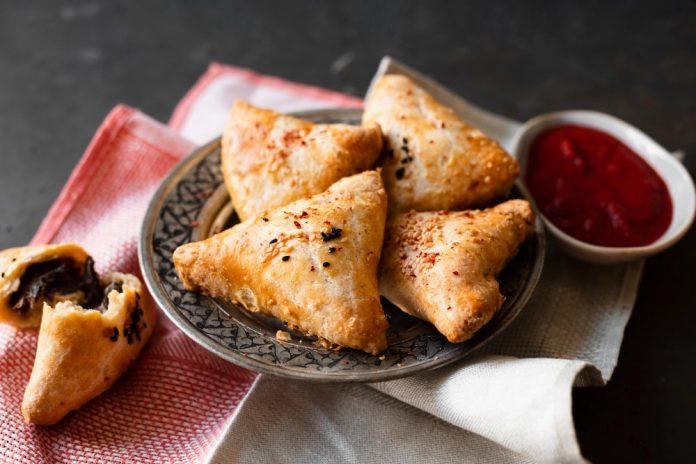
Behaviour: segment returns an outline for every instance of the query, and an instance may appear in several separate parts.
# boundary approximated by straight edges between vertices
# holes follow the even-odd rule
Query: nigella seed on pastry
[[[342,233],[342,229],[336,227],[332,227],[328,232],[321,232],[321,235],[324,242],[329,241],[335,239],[340,238]]]

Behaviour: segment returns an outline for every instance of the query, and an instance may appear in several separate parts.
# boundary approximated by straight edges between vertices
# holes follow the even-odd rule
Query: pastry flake
[[[529,203],[523,200],[511,200],[489,209],[454,212],[410,212],[397,215],[389,220],[380,268],[380,291],[385,297],[406,313],[430,322],[451,342],[462,342],[472,337],[503,305],[503,296],[500,292],[497,276],[511,258],[516,255],[521,244],[534,233],[534,214]]]
[[[237,101],[230,111],[222,138],[222,170],[226,186],[238,216],[242,221],[297,200],[325,191],[330,185],[342,178],[372,168],[378,159],[382,144],[381,132],[377,124],[368,124],[363,127],[340,124],[316,124],[269,110],[257,108],[244,101]]]
[[[101,281],[103,300],[95,307],[83,307],[71,301],[61,301],[54,306],[44,303],[35,361],[29,382],[26,388],[22,404],[22,413],[27,422],[43,425],[56,423],[71,411],[77,409],[106,390],[120,377],[139,354],[151,335],[156,322],[156,312],[144,295],[142,285],[138,278],[129,274],[113,273]]]
[[[377,268],[382,245],[387,205],[382,181],[377,171],[368,171],[338,181],[325,192],[306,199],[296,201],[267,214],[252,218],[206,240],[180,246],[174,253],[174,263],[181,279],[187,289],[201,291],[214,297],[225,298],[239,304],[249,311],[257,311],[279,318],[290,326],[340,345],[356,348],[374,354],[386,349],[386,332],[388,325],[380,303],[377,279]]]
[[[384,159],[382,164],[385,186],[388,193],[390,214],[412,210],[423,211],[446,210],[458,210],[485,204],[508,192],[519,172],[516,160],[506,153],[499,144],[459,118],[454,111],[440,103],[406,76],[398,75],[385,75],[376,82],[366,100],[362,124],[378,123],[384,135]]]

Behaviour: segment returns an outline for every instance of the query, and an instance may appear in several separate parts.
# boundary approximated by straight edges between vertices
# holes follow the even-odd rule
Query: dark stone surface
[[[0,248],[23,244],[30,238],[104,116],[117,102],[125,102],[165,121],[177,100],[212,60],[253,68],[261,72],[361,95],[383,54],[390,54],[430,74],[465,97],[489,109],[522,120],[553,109],[586,108],[612,113],[638,126],[668,148],[685,149],[689,171],[696,172],[696,132],[693,127],[696,110],[696,4],[684,2],[565,2],[561,3],[493,2],[235,2],[61,2],[49,1],[20,2],[0,1]],[[692,232],[673,249],[648,261],[636,309],[628,326],[617,372],[606,388],[576,390],[574,407],[579,439],[587,458],[597,462],[692,461],[695,404],[695,286],[696,232]]]

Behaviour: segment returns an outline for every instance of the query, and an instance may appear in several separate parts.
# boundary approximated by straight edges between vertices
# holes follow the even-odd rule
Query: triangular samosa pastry
[[[430,322],[451,342],[460,342],[468,339],[487,322],[502,305],[503,297],[496,277],[509,260],[516,255],[520,245],[534,233],[534,214],[528,202],[523,200],[511,200],[489,209],[454,212],[410,212],[397,215],[388,222],[383,254],[380,265],[380,290],[383,295],[406,313]]]
[[[386,211],[386,196],[379,172],[370,171],[337,181],[326,192],[288,204],[264,215],[252,218],[206,240],[180,246],[174,253],[174,263],[186,288],[233,301],[250,311],[257,311],[279,318],[290,326],[334,343],[376,354],[386,348],[386,331],[388,326],[379,298],[377,270],[383,239]]]
[[[59,302],[53,306],[44,302],[35,361],[29,382],[26,388],[22,404],[22,412],[27,422],[45,425],[57,422],[71,411],[77,409],[109,388],[127,369],[137,357],[151,335],[156,322],[156,312],[143,295],[142,284],[134,275],[113,273],[101,281],[100,293],[104,299],[96,306],[82,306],[69,300]]]
[[[384,147],[383,176],[389,199],[389,214],[407,211],[459,210],[484,204],[508,192],[519,172],[516,161],[495,142],[480,131],[460,119],[453,110],[441,104],[407,77],[400,75],[385,75],[376,82],[366,99],[363,124],[378,123],[384,135]]]
[[[330,185],[344,177],[372,168],[379,156],[382,145],[382,137],[379,127],[375,124],[362,127],[343,124],[316,124],[269,110],[257,108],[244,101],[237,101],[230,111],[222,138],[222,170],[226,186],[240,220],[245,220],[297,200],[325,191]]]

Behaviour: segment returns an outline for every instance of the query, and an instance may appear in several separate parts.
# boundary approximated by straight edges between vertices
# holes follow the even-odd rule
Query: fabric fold
[[[210,463],[337,462],[377,462],[392,463],[415,462],[583,462],[573,428],[570,393],[577,374],[589,368],[583,362],[550,359],[528,360],[503,357],[486,356],[468,361],[465,365],[371,386],[358,384],[318,385],[260,376],[230,423],[225,437],[209,458]],[[511,384],[509,378],[517,378],[518,382]],[[258,446],[272,441],[273,446]]]
[[[549,247],[546,268],[531,301],[515,322],[475,357],[442,369],[395,381],[369,385],[318,385],[262,376],[222,361],[193,343],[162,316],[159,329],[137,363],[114,387],[54,427],[42,428],[23,424],[19,410],[22,392],[30,373],[36,335],[0,326],[0,443],[9,444],[0,450],[0,459],[25,462],[72,461],[77,455],[85,462],[194,462],[206,459],[216,462],[582,462],[572,421],[571,392],[573,385],[599,385],[610,378],[617,361],[623,332],[635,299],[642,264],[600,267],[576,261]],[[214,63],[176,108],[169,128],[126,106],[117,106],[102,124],[32,242],[80,242],[98,263],[99,271],[118,269],[137,273],[136,242],[144,212],[157,186],[173,165],[196,146],[219,135],[229,106],[236,99],[246,99],[257,105],[282,111],[360,105],[359,99]]]

